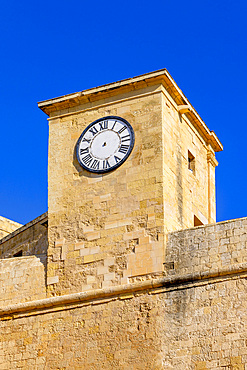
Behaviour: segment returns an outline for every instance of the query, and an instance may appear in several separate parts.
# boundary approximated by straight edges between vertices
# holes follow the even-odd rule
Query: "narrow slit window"
[[[195,176],[195,158],[189,150],[188,153],[188,168]]]
[[[20,251],[19,251],[12,256],[14,257],[19,257],[23,256],[23,253],[21,249]]]
[[[203,225],[203,224],[199,218],[194,215],[194,226],[197,227],[195,226],[199,226]]]

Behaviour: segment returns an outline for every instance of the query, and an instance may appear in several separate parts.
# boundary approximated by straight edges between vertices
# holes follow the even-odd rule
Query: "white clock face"
[[[83,168],[91,172],[100,173],[109,172],[122,164],[128,157],[133,149],[134,141],[134,132],[130,124],[125,119],[114,116],[107,116],[93,122],[84,130],[77,143],[76,149],[78,161]]]

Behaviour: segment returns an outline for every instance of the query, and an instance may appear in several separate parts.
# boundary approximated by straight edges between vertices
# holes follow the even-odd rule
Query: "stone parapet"
[[[47,213],[45,213],[23,226],[21,224],[18,229],[12,230],[14,231],[0,240],[0,259],[12,257],[19,253],[20,255],[27,256],[34,255],[39,256],[44,263],[46,261],[47,247],[48,242],[47,231],[47,226],[48,220]]]
[[[152,279],[108,288],[69,294],[55,297],[50,297],[37,300],[26,301],[23,303],[10,304],[5,307],[0,307],[0,317],[7,319],[12,319],[21,316],[29,316],[35,313],[40,312],[47,313],[52,311],[63,310],[65,306],[68,308],[79,307],[90,304],[91,305],[103,303],[107,300],[113,300],[118,299],[122,300],[132,298],[137,295],[141,294],[157,294],[172,291],[180,290],[207,285],[210,283],[217,283],[232,279],[247,278],[247,263],[242,264],[233,265],[226,268],[203,272],[194,273],[182,275],[170,276],[156,279]],[[12,258],[11,263],[15,262]],[[26,265],[23,263],[22,268]],[[35,264],[34,267],[39,265]],[[21,262],[19,258],[19,264]]]
[[[174,232],[168,234],[168,240],[166,250],[165,269],[168,275],[172,275],[194,273],[201,273],[213,271],[220,271],[223,269],[229,269],[233,266],[240,266],[247,262],[247,218],[241,218],[222,222]]]
[[[0,307],[4,307],[13,304],[22,304],[22,302],[45,298],[46,294],[44,265],[40,261],[39,259],[34,256],[28,257],[7,258],[9,259],[0,260]]]

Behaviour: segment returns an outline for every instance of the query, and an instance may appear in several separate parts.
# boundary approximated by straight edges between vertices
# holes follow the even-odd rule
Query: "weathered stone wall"
[[[233,275],[224,281],[210,279],[197,287],[192,284],[186,289],[176,290],[172,291],[164,297],[165,301],[164,329],[163,342],[164,343],[163,350],[164,356],[163,369],[183,370],[187,369],[196,370],[203,369],[226,370],[243,370],[247,368],[247,305],[246,294],[247,286],[246,279],[247,275],[245,271],[245,275],[233,278]]]
[[[47,229],[47,214],[44,214],[25,225],[14,231],[9,235],[0,240],[0,258],[6,258],[13,257],[17,253],[22,251],[22,255],[25,256],[36,255],[41,259],[43,263],[46,263],[47,249],[48,242]]]
[[[3,293],[8,292],[0,308],[0,369],[157,369],[243,369],[246,363],[246,302],[245,295],[247,270],[241,245],[246,245],[246,223],[234,221],[232,241],[226,225],[213,229],[200,228],[177,232],[167,236],[167,232],[194,226],[194,216],[204,223],[215,221],[214,168],[217,164],[214,151],[223,149],[216,136],[211,133],[165,70],[158,72],[40,103],[41,107],[49,116],[48,215],[49,219],[47,248],[46,215],[21,228],[0,241],[2,261],[2,281]],[[117,170],[102,175],[85,172],[76,159],[76,143],[82,132],[92,121],[110,115],[122,117],[129,121],[135,132],[135,144],[130,156]],[[25,255],[34,254],[31,260],[26,257],[6,259],[21,251]],[[219,241],[219,246],[211,244],[214,231]],[[195,167],[189,168],[189,153],[195,160]],[[45,260],[47,250],[47,266]]]
[[[18,366],[28,369],[97,369],[120,369],[124,368],[143,369],[153,369],[156,361],[157,353],[160,349],[161,340],[158,335],[159,330],[157,323],[160,319],[151,296],[144,297],[128,300],[113,300],[108,303],[89,304],[84,307],[32,316],[0,322],[1,330],[0,369],[12,369]]]
[[[123,284],[142,277],[151,278],[153,273],[162,275],[165,249],[164,235],[168,231],[194,226],[194,214],[205,223],[209,220],[215,221],[215,212],[208,213],[208,202],[210,197],[214,201],[214,193],[208,191],[208,168],[208,150],[207,143],[187,118],[180,115],[176,104],[161,84],[145,87],[132,91],[130,87],[121,90],[113,96],[91,97],[89,102],[75,106],[70,111],[61,109],[53,113],[49,123],[49,169],[48,173],[49,191],[49,223],[48,282],[50,295],[102,288]],[[109,115],[121,116],[130,122],[134,129],[136,141],[130,157],[116,170],[103,175],[89,173],[80,166],[76,158],[75,148],[78,138],[87,125],[97,119]],[[188,150],[195,154],[196,168],[193,174],[188,168]]]
[[[37,257],[33,256],[28,257],[19,257],[0,260],[0,307],[6,306],[32,300],[41,299],[46,297],[45,272],[44,266]]]
[[[125,285],[46,299],[0,309],[1,322],[0,369],[30,368],[39,369],[160,369],[185,370],[213,369],[245,370],[247,366],[247,263],[245,262],[247,237],[246,230],[247,218],[171,233],[167,245],[167,258],[168,276],[150,281],[141,281]],[[214,256],[209,262],[216,259],[217,265],[205,265],[204,260],[205,256]],[[197,260],[199,252],[202,259]]]
[[[0,217],[0,240],[7,235],[11,233],[22,226],[22,225],[18,223],[1,216]]]
[[[163,187],[162,180],[162,117],[161,94],[157,85],[141,90],[142,95],[133,92],[128,100],[124,94],[120,95],[123,101],[112,102],[112,98],[97,102],[77,107],[78,113],[50,120],[49,139],[49,233],[48,278],[51,294],[65,294],[71,292],[107,287],[127,283],[128,276],[137,276],[155,272],[162,272],[163,268],[162,262],[164,253],[163,237],[164,233]],[[75,156],[76,143],[82,132],[90,122],[108,115],[121,116],[130,122],[134,129],[136,141],[130,157],[115,171],[102,175],[90,174],[79,165]]]
[[[215,204],[215,193],[214,174],[209,178],[207,154],[209,149],[206,143],[202,138],[186,116],[181,116],[178,111],[176,105],[169,96],[164,94],[162,97],[162,125],[163,147],[163,165],[162,169],[163,173],[164,193],[164,212],[166,231],[178,230],[194,226],[194,214],[204,224],[216,221]],[[188,169],[188,155],[189,151],[194,157],[194,171]],[[210,198],[214,207],[209,213],[208,202]],[[208,188],[208,181],[212,184],[210,194]],[[214,172],[214,166],[212,171]]]
[[[238,277],[205,282],[200,287],[193,283],[189,286],[180,285],[152,290],[146,293],[123,296],[101,300],[92,300],[80,305],[79,300],[74,308],[68,306],[45,309],[39,312],[39,307],[30,313],[18,313],[3,317],[0,324],[1,330],[0,363],[1,369],[23,368],[28,369],[114,369],[171,369],[175,370],[226,369],[244,370],[247,365],[247,318],[246,289],[246,274],[242,279]]]
[[[165,266],[166,270],[169,275],[197,273],[211,272],[230,269],[239,269],[247,263],[247,218],[242,218],[223,222],[175,232],[168,234],[168,240],[166,250],[166,255]]]

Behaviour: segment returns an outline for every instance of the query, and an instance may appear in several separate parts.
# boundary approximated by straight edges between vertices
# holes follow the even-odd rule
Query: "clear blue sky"
[[[219,164],[217,170],[217,221],[247,216],[247,165],[246,133],[247,69],[247,2],[243,0],[168,1],[162,0],[89,1],[75,0],[71,2],[54,0],[38,2],[32,1],[2,0],[0,4],[1,74],[0,79],[1,138],[0,153],[0,215],[25,224],[47,210],[47,157],[48,127],[45,114],[37,108],[37,102],[163,68],[167,69],[211,130],[215,131],[224,146],[224,152],[216,154]]]

